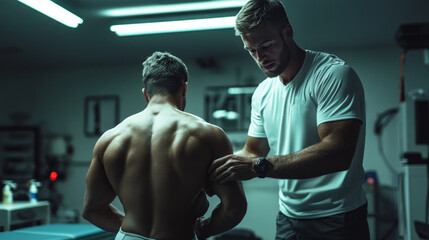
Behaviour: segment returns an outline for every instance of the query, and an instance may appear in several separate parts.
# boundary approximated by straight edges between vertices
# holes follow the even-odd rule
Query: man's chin
[[[280,74],[279,73],[271,71],[263,70],[262,70],[265,75],[270,78],[276,77]]]
[[[260,68],[265,75],[270,78],[276,77],[280,75],[283,72],[286,67],[278,66],[275,68],[268,70],[264,68],[261,65]]]

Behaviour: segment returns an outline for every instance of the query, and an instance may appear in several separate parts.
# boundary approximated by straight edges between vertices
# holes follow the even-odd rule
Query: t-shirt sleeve
[[[262,138],[266,138],[266,135],[263,124],[263,120],[260,108],[261,98],[260,92],[261,90],[260,85],[255,91],[252,96],[251,113],[251,119],[249,128],[248,132],[248,136],[253,137]]]
[[[358,119],[362,122],[365,122],[365,104],[363,87],[358,76],[352,68],[346,65],[335,65],[327,69],[324,75],[317,85],[315,91],[317,102],[317,123],[318,125],[325,122],[348,119]]]

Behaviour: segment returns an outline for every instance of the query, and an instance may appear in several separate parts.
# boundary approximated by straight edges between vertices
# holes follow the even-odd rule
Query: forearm
[[[235,207],[228,210],[221,202],[213,211],[210,217],[206,219],[202,219],[197,229],[197,233],[201,236],[207,237],[216,235],[222,233],[231,229],[237,225],[241,221],[245,214],[246,210],[246,206]]]
[[[335,172],[346,170],[349,168],[354,151],[348,150],[340,146],[340,144],[334,144],[323,142],[319,142],[300,151],[292,154],[287,155],[275,156],[267,158],[272,165],[267,174],[267,177],[282,179],[302,179],[316,177]]]
[[[85,208],[84,212],[83,217],[96,226],[106,231],[113,232],[118,232],[123,220],[124,214],[120,212],[117,208],[111,204],[104,206],[99,206],[92,208]]]
[[[256,154],[251,152],[245,148],[243,148],[243,149],[239,151],[234,153],[234,155],[240,156],[243,157],[253,158],[262,157]]]

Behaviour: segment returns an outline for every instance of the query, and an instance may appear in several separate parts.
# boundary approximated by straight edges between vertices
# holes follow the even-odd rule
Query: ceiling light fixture
[[[20,2],[36,10],[57,21],[67,26],[72,28],[76,28],[79,24],[83,23],[83,20],[79,17],[53,2],[49,0],[17,0]]]
[[[232,95],[249,94],[253,94],[256,89],[256,87],[230,87],[228,90],[228,94]]]
[[[212,10],[234,8],[238,8],[243,6],[248,0],[221,0],[219,1],[213,1],[190,3],[175,4],[163,5],[157,5],[137,7],[119,8],[104,10],[100,12],[101,15],[109,17],[115,17],[136,16],[169,13],[188,12],[197,11]]]
[[[136,35],[155,34],[162,33],[181,32],[218,29],[233,28],[235,24],[235,16],[230,17],[225,17],[213,18],[171,21],[160,22],[144,23],[131,24],[113,25],[110,28],[111,31],[116,33],[119,36],[129,36]]]

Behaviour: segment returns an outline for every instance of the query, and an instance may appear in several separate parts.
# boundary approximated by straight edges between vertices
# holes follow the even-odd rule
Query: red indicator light
[[[51,181],[55,181],[57,179],[58,175],[58,173],[56,172],[51,172],[50,175],[50,177],[49,177]]]

